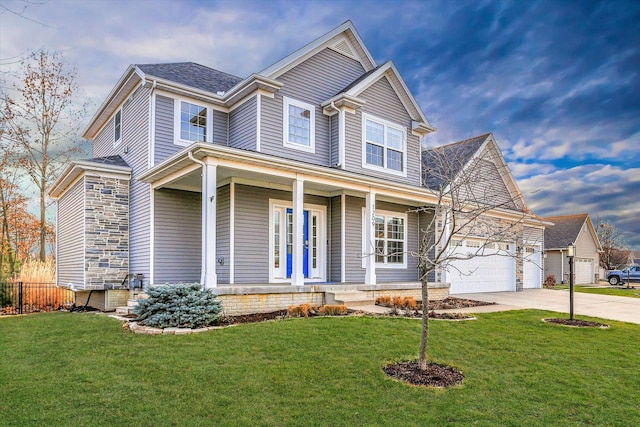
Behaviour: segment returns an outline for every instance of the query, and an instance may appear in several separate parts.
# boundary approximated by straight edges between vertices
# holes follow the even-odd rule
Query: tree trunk
[[[42,181],[42,185],[40,188],[40,255],[39,257],[41,262],[46,262],[46,221],[45,188],[44,178]]]
[[[426,354],[428,346],[429,321],[428,304],[428,285],[427,276],[425,272],[421,277],[422,299],[423,310],[422,317],[422,325],[421,340],[419,360],[419,367],[422,371],[427,369],[427,361]]]

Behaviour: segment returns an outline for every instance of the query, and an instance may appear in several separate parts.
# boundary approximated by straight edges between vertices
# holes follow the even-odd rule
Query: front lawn
[[[431,354],[436,361],[449,364],[465,372],[465,384],[448,390],[411,387],[386,377],[381,368],[388,362],[418,357],[420,322],[414,319],[357,317],[297,319],[250,324],[185,336],[135,335],[123,329],[119,321],[91,313],[57,313],[0,319],[0,425],[147,425],[152,426],[235,425],[288,426],[351,425],[512,425],[542,426],[557,425],[640,425],[640,408],[636,398],[640,392],[639,357],[640,325],[607,321],[611,329],[569,328],[542,322],[542,317],[557,317],[558,313],[524,310],[480,315],[476,321],[456,322],[431,321]]]
[[[577,292],[596,294],[640,298],[640,287],[638,283],[632,283],[633,288],[626,289],[626,284],[622,287],[596,287],[582,286],[574,285],[574,291]],[[561,290],[569,290],[569,285],[557,285],[552,289]]]

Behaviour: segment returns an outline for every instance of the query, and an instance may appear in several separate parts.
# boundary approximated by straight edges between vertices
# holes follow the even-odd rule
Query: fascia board
[[[597,250],[602,251],[603,249],[602,245],[598,238],[597,233],[590,218],[591,217],[587,215],[586,222],[591,234],[597,249]]]
[[[289,68],[294,64],[315,53],[336,36],[348,30],[350,30],[356,39],[374,67],[376,66],[375,61],[357,33],[351,21],[346,22],[299,49],[277,62],[263,70],[258,74],[273,78],[277,78],[285,70]]]
[[[130,79],[136,76],[141,82],[144,78],[144,74],[135,65],[130,65],[123,74],[104,101],[98,109],[83,131],[81,136],[86,139],[92,139],[98,131],[102,128],[103,124],[98,122],[102,116],[104,116],[108,106],[112,104],[124,87],[126,87]],[[109,117],[104,117],[105,121]]]
[[[48,195],[53,198],[59,198],[68,188],[81,174],[85,174],[91,172],[98,174],[108,174],[117,176],[121,179],[130,180],[132,170],[130,167],[122,166],[97,164],[93,162],[79,160],[81,161],[75,161],[68,165],[58,178],[47,191]]]

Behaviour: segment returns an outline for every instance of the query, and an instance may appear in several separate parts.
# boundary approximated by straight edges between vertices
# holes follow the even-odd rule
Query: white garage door
[[[446,279],[451,285],[450,294],[478,292],[515,291],[515,260],[512,256],[514,248],[513,243],[493,243],[484,248],[484,254],[467,260],[456,260],[446,267],[447,272]],[[453,240],[453,253],[464,256],[470,253],[476,253],[484,242],[467,239],[462,241]]]
[[[594,282],[593,260],[585,258],[576,258],[574,263],[575,273],[575,284],[590,284]]]
[[[523,288],[541,288],[542,284],[542,253],[539,246],[525,246],[525,251],[523,257]]]

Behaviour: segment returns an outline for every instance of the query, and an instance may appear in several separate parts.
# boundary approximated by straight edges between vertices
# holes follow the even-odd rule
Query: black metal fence
[[[74,293],[70,290],[57,287],[55,284],[49,283],[17,282],[0,282],[0,315],[9,315],[51,311],[72,308],[74,301]]]

